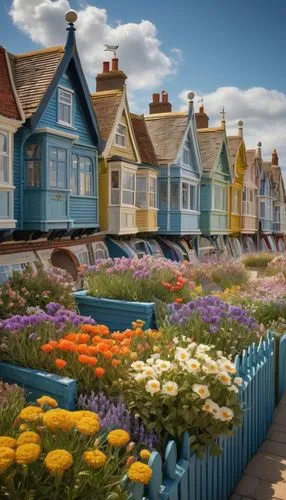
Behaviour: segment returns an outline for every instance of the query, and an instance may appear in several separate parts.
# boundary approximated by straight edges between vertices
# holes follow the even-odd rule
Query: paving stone
[[[254,493],[251,495],[252,499],[259,500],[272,500],[277,499],[282,500],[286,500],[286,483],[284,482],[272,483],[265,481],[260,481],[260,482]]]
[[[276,441],[266,440],[262,445],[258,451],[258,453],[263,454],[269,454],[276,455],[280,457],[286,458],[286,444],[277,442]]]
[[[273,430],[268,433],[267,439],[271,441],[274,441],[280,443],[285,443],[286,445],[286,432],[282,432]]]
[[[242,500],[242,497],[241,496],[236,494],[235,492],[230,498],[229,500]]]
[[[272,425],[269,431],[269,432],[273,431],[277,431],[286,433],[286,423],[285,421],[285,425],[273,424]]]
[[[275,410],[273,421],[274,424],[285,425],[286,423],[286,404]]]
[[[284,393],[279,403],[279,407],[285,405],[286,405],[286,393]]]
[[[252,476],[256,478],[261,479],[272,482],[286,481],[286,460],[282,457],[272,455],[264,456],[261,454],[257,454],[249,463],[246,468],[245,472],[248,476]]]
[[[256,489],[260,481],[259,479],[250,475],[245,474],[241,480],[238,484],[236,488],[236,493],[240,494],[241,495],[251,495]]]

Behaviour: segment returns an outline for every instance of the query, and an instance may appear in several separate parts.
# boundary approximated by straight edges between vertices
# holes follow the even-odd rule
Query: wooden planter
[[[88,296],[86,291],[78,291],[73,294],[78,306],[81,315],[90,316],[99,324],[103,324],[109,327],[111,331],[124,330],[130,328],[132,322],[139,319],[145,322],[145,328],[155,328],[155,303],[131,302],[110,299],[98,298]]]
[[[12,384],[16,384],[24,388],[26,393],[26,397],[28,401],[33,403],[38,398],[44,395],[50,396],[56,400],[60,408],[71,410],[75,410],[76,402],[77,384],[76,380],[37,370],[18,366],[4,362],[0,362],[0,379],[2,379],[6,382]]]

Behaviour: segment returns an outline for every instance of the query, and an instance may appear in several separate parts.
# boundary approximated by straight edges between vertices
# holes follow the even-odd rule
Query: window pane
[[[193,210],[197,210],[196,201],[196,187],[192,185],[190,185],[190,209]]]
[[[168,209],[168,187],[167,182],[160,182],[159,185],[159,206],[161,210],[165,210]]]
[[[8,157],[6,156],[1,156],[1,153],[0,155],[0,182],[3,183],[8,183]]]
[[[72,155],[72,160],[71,179],[71,186],[72,194],[78,195],[76,194],[78,194],[77,183],[78,183],[77,176],[77,170],[78,160],[76,155]]]
[[[172,211],[173,210],[178,210],[179,208],[179,184],[177,183],[171,183],[171,199],[170,203]]]
[[[123,189],[127,189],[134,190],[135,182],[135,174],[132,174],[128,172],[123,172]]]
[[[111,174],[111,187],[114,188],[118,189],[119,187],[119,171],[112,171]]]
[[[59,148],[58,151],[58,160],[61,161],[66,162],[66,150],[62,149]]]
[[[63,189],[66,185],[66,163],[60,162],[58,162],[58,184],[57,182],[58,187],[63,187]]]
[[[185,209],[189,209],[189,185],[186,183],[182,183],[182,208]]]
[[[39,159],[40,157],[40,145],[36,144],[28,144],[26,150],[26,155],[28,159]]]
[[[145,177],[137,176],[136,191],[142,192],[147,192],[147,178]]]
[[[71,104],[72,96],[72,94],[71,93],[66,91],[62,89],[59,89],[59,91],[60,101],[64,103]]]
[[[112,205],[116,205],[119,204],[119,193],[120,195],[119,189],[115,190],[116,189],[112,189],[111,192],[111,203]]]
[[[125,204],[134,205],[134,192],[130,190],[123,190],[122,197],[122,202]]]
[[[8,134],[1,132],[0,135],[0,152],[8,153]]]
[[[50,166],[49,176],[49,180],[50,186],[54,186],[53,187],[57,186],[57,164],[55,160],[50,160],[49,164]]]

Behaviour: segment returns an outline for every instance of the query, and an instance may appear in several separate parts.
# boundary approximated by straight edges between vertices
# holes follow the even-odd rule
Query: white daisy
[[[160,391],[160,384],[158,380],[154,379],[150,379],[146,384],[144,389],[152,395]]]
[[[218,367],[216,362],[211,360],[211,361],[206,362],[206,363],[202,368],[205,373],[210,374],[215,374],[219,372]]]
[[[207,385],[199,384],[194,384],[192,385],[192,389],[201,399],[205,399],[209,397],[210,395],[210,393]]]
[[[149,378],[155,378],[157,374],[155,370],[150,366],[148,366],[143,370],[142,375],[144,375],[144,377]]]
[[[132,368],[136,371],[142,371],[144,370],[146,365],[145,364],[143,361],[136,361],[131,364],[131,368]]]
[[[179,348],[177,348],[175,352],[175,359],[179,361],[183,362],[187,361],[190,357],[190,355],[187,349]]]
[[[178,393],[178,385],[176,382],[168,381],[169,382],[165,382],[162,387],[162,393],[171,396],[176,396]]]
[[[237,392],[239,392],[238,388],[234,385],[232,385],[226,388],[231,392],[239,393]]]
[[[201,366],[198,360],[193,358],[190,358],[192,359],[187,360],[185,364],[186,367],[188,372],[190,373],[194,373],[198,372]]]
[[[232,380],[229,374],[225,371],[222,371],[217,374],[217,379],[224,385],[231,385],[232,381]]]
[[[230,408],[226,407],[221,407],[220,410],[220,420],[223,421],[231,421],[233,417],[233,412]]]
[[[240,377],[235,377],[233,382],[235,382],[233,383],[239,386],[241,386],[243,382],[243,379]]]

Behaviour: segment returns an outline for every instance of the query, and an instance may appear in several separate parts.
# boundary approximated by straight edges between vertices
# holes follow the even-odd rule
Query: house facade
[[[274,185],[273,198],[273,234],[275,238],[277,248],[280,252],[285,250],[286,223],[286,213],[285,194],[285,190],[283,178],[279,165],[279,161],[278,154],[275,148],[272,154],[272,173]]]
[[[150,114],[145,116],[146,125],[154,147],[159,166],[158,187],[158,218],[159,234],[166,236],[186,236],[195,241],[200,233],[199,221],[200,215],[200,191],[199,186],[202,170],[201,160],[196,130],[195,117],[193,107],[192,96],[190,100],[188,112],[172,112],[172,107],[168,100],[168,94],[163,90],[160,100],[160,94],[153,94],[153,100],[150,106]]]
[[[103,241],[103,236],[97,236],[99,229],[98,204],[98,156],[105,146],[101,138],[76,46],[74,24],[69,19],[76,20],[75,13],[71,11],[68,21],[66,47],[54,47],[19,55],[7,54],[12,76],[12,85],[23,112],[23,123],[14,136],[13,184],[8,187],[14,190],[14,217],[15,221],[13,233],[0,247],[0,263],[8,259],[10,263],[21,266],[39,259],[46,265],[52,264],[67,270],[76,278],[79,264],[93,262],[93,245],[98,239]]]
[[[262,162],[261,157],[261,143],[259,142],[256,149],[246,151],[247,169],[244,176],[243,183],[242,212],[242,227],[241,231],[242,237],[242,241],[245,251],[252,252],[256,249],[258,242],[259,216],[259,194],[261,165]]]

